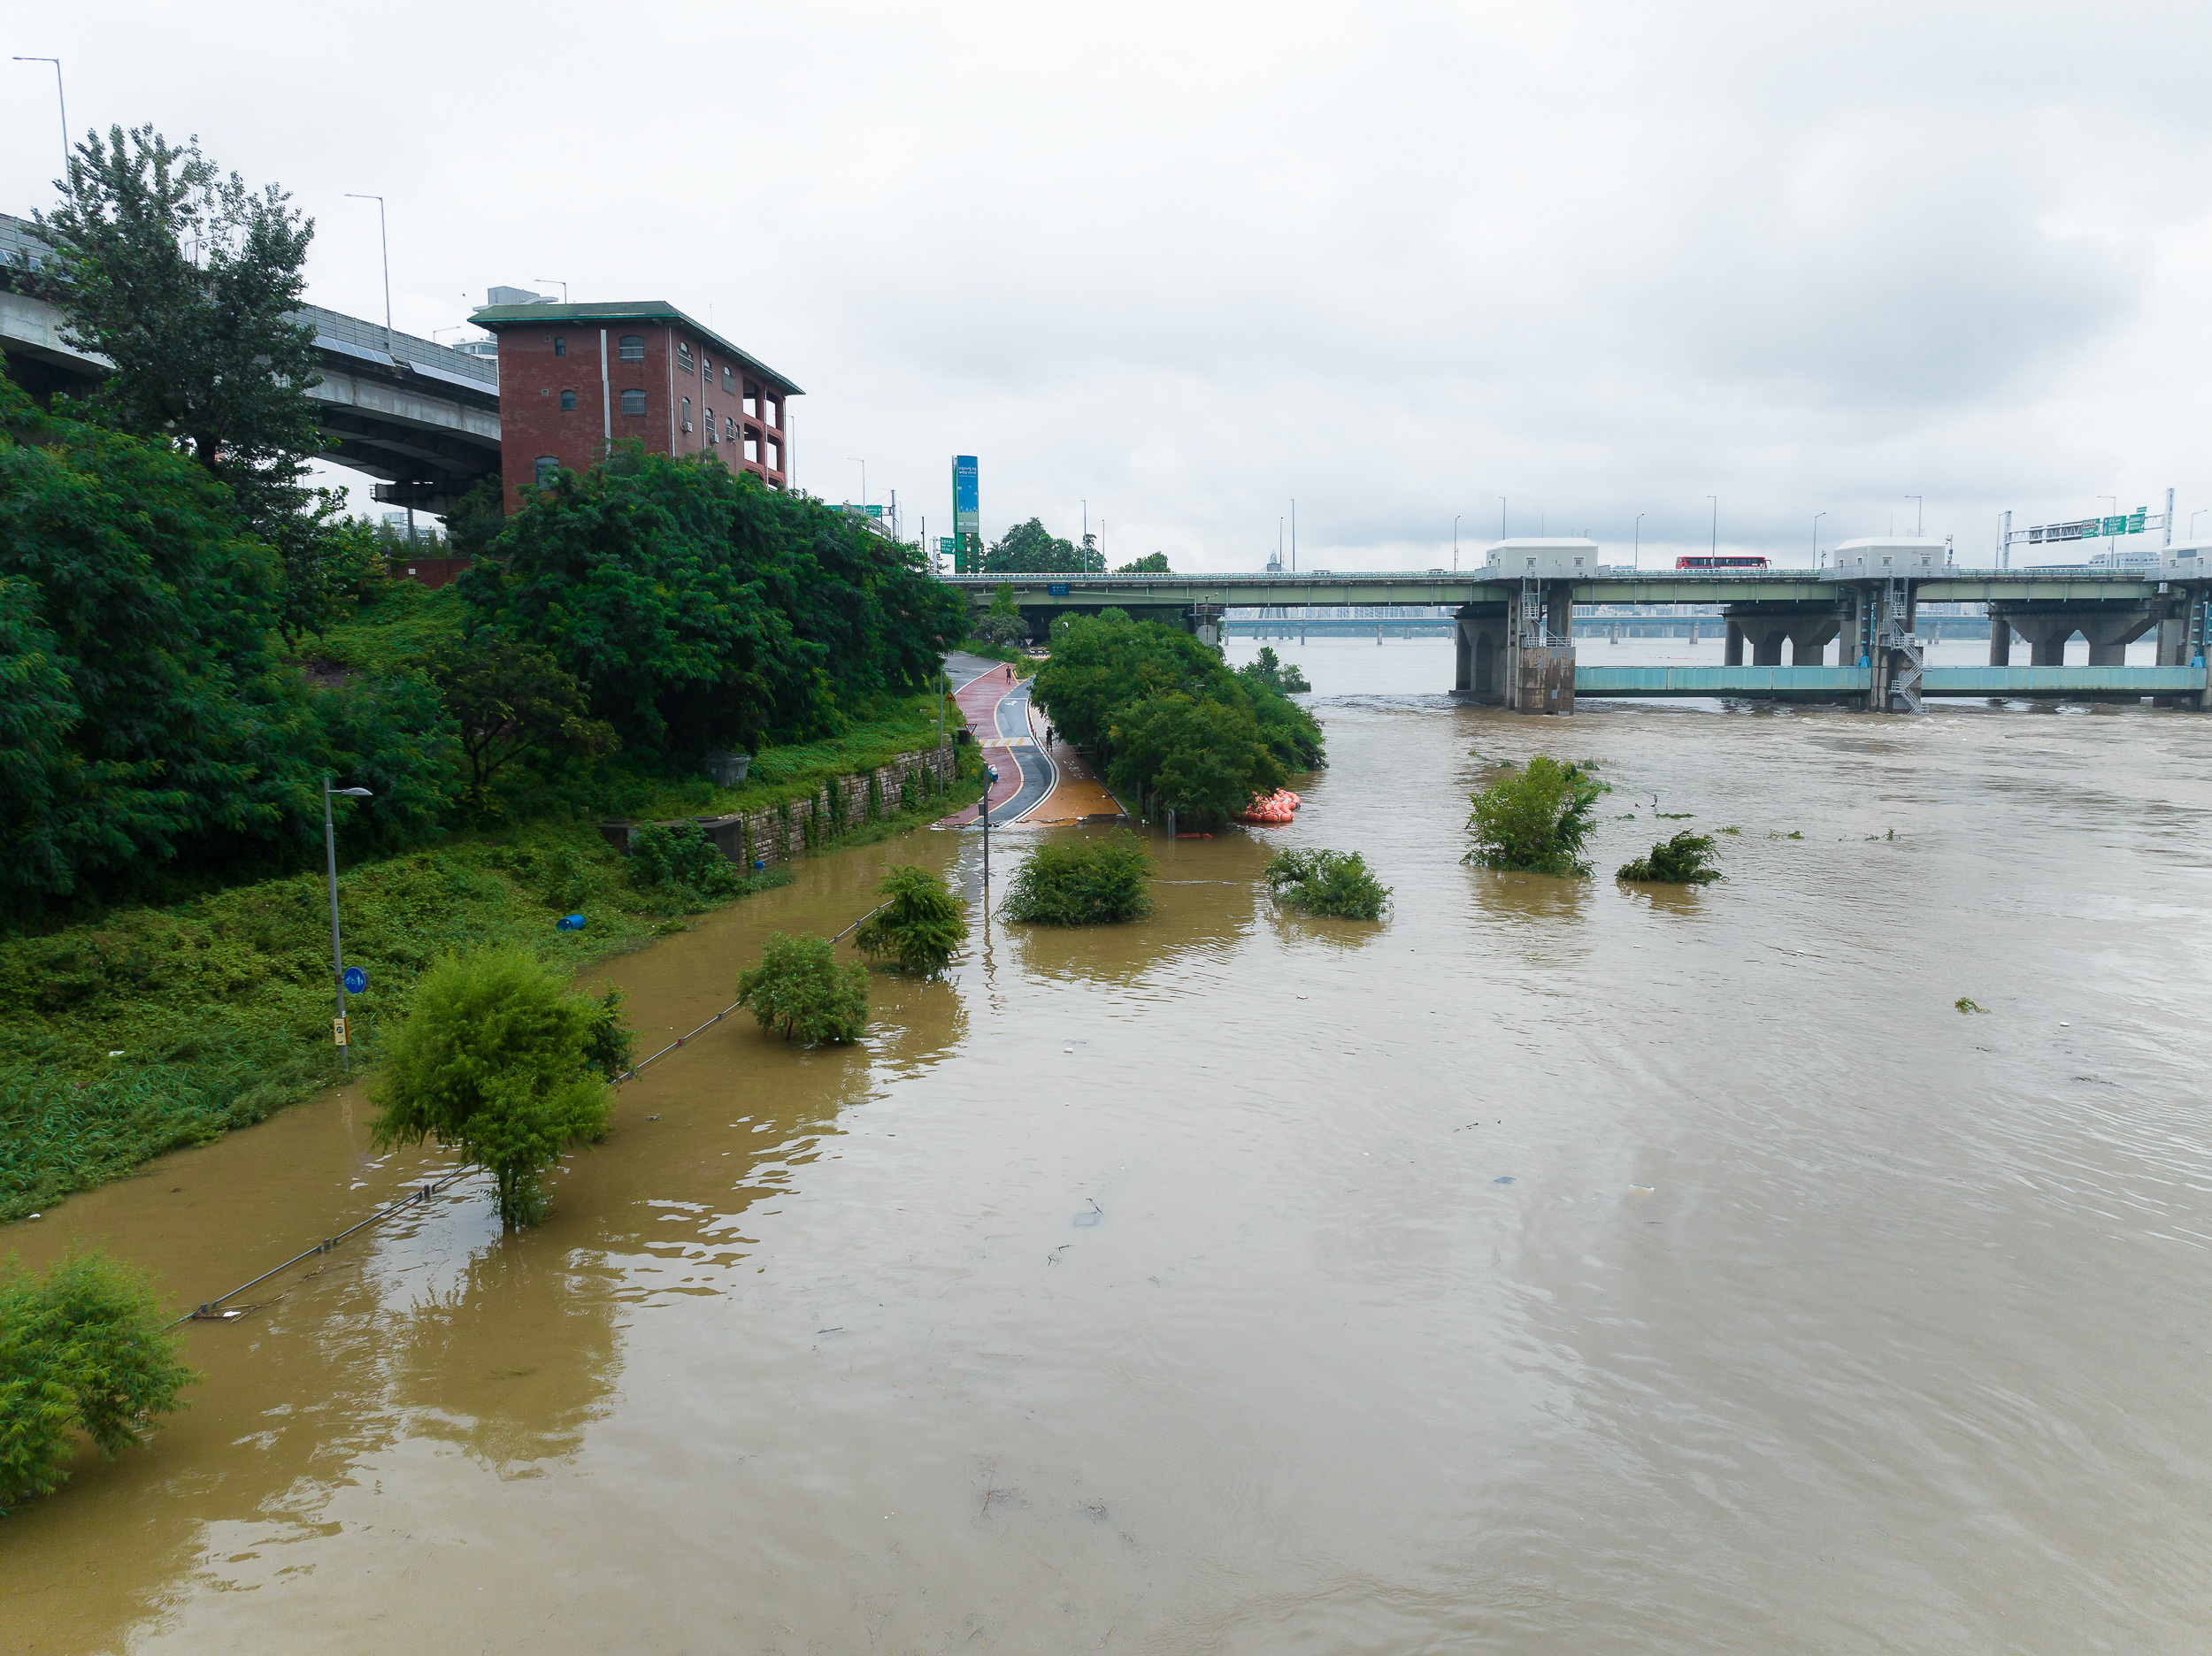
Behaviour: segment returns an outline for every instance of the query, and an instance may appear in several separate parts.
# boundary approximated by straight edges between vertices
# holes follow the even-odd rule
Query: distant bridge
[[[499,475],[501,465],[498,375],[495,359],[481,357],[320,307],[307,306],[296,315],[313,328],[320,382],[307,393],[319,404],[319,426],[331,446],[326,457],[382,480],[377,498],[443,514],[482,477]],[[0,349],[11,378],[35,395],[90,389],[105,378],[113,364],[65,342],[66,320],[54,305],[29,292],[21,274],[25,264],[35,269],[48,253],[25,220],[0,214]]]
[[[2205,708],[2212,580],[2123,569],[1968,570],[1938,564],[1922,571],[1608,571],[1560,578],[1501,579],[1494,571],[1457,575],[1440,571],[1296,574],[952,576],[981,610],[1003,584],[1038,634],[1058,615],[1118,609],[1138,617],[1171,622],[1217,643],[1230,610],[1261,610],[1263,617],[1240,623],[1256,635],[1295,632],[1304,611],[1356,606],[1448,606],[1457,646],[1454,694],[1528,711],[1571,712],[1575,696],[1724,696],[1852,702],[1875,710],[1916,710],[1926,694],[2122,700],[2154,696]],[[1574,661],[1575,629],[1611,625],[1574,619],[1576,604],[1718,606],[1727,658],[1719,669],[1595,667]],[[1921,602],[1987,605],[1991,661],[1986,668],[1929,668],[1915,612]],[[2125,646],[2154,632],[2157,665],[2127,667]],[[2066,667],[2064,646],[2078,632],[2089,641],[2089,667]],[[1357,636],[1414,625],[1384,620],[1356,623]],[[2015,635],[2029,645],[2030,663],[2012,664]],[[1836,664],[1824,661],[1829,643],[1838,643]]]

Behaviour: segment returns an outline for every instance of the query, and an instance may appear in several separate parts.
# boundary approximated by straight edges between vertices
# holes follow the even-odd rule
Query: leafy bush
[[[373,1085],[372,1097],[383,1110],[373,1130],[379,1148],[435,1138],[487,1168],[497,1180],[499,1213],[510,1223],[526,1225],[543,1218],[549,1205],[539,1181],[564,1151],[604,1135],[611,1114],[607,1086],[599,1071],[612,1045],[605,1028],[611,1006],[567,993],[559,977],[519,949],[440,958],[417,986],[412,1010],[391,1041],[387,1066]]]
[[[737,1002],[750,1007],[761,1028],[804,1045],[847,1043],[859,1039],[864,1029],[869,1002],[867,971],[856,963],[841,967],[836,962],[832,940],[814,934],[777,934],[766,940],[760,965],[738,976]]]
[[[1275,692],[1285,694],[1310,693],[1311,686],[1297,665],[1281,662],[1271,647],[1263,645],[1253,662],[1237,670],[1240,676]]]
[[[1286,906],[1310,915],[1371,921],[1379,919],[1391,892],[1373,878],[1360,854],[1318,849],[1286,851],[1272,858],[1261,874],[1273,898]]]
[[[898,969],[933,976],[942,971],[969,934],[962,904],[939,876],[918,867],[892,866],[877,889],[888,901],[861,924],[856,932],[855,945],[872,958],[887,958]]]
[[[1508,772],[1471,798],[1473,809],[1468,825],[1475,845],[1463,860],[1494,870],[1538,872],[1561,877],[1586,877],[1591,870],[1580,853],[1594,825],[1590,812],[1607,787],[1577,766],[1539,755],[1525,769]]]
[[[1141,918],[1151,912],[1149,886],[1154,862],[1134,836],[1125,832],[1100,840],[1052,841],[1039,847],[1019,870],[1001,908],[1002,915],[1012,921],[1064,926],[1124,923]]]
[[[1623,864],[1616,877],[1622,881],[1700,886],[1719,880],[1724,878],[1714,862],[1716,842],[1713,837],[1684,831],[1655,844],[1648,856]]]
[[[730,862],[695,822],[671,824],[647,824],[632,831],[630,862],[632,879],[641,891],[693,912],[753,889],[745,872]]]
[[[178,1392],[197,1378],[177,1357],[176,1345],[144,1279],[96,1254],[68,1256],[35,1279],[10,1264],[0,1271],[0,1513],[65,1482],[81,1431],[108,1456],[140,1441],[151,1417],[179,1409]]]
[[[636,1034],[623,1019],[621,1008],[626,997],[620,988],[610,983],[594,1007],[594,1016],[585,1041],[584,1054],[588,1066],[611,1084],[629,1071],[635,1063]]]

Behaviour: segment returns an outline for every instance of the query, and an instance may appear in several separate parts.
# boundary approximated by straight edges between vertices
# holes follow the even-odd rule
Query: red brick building
[[[653,451],[680,455],[710,453],[780,489],[793,476],[789,400],[802,388],[663,301],[594,304],[527,303],[480,308],[471,320],[497,336],[503,494],[508,511],[517,509],[519,487],[534,485],[556,467],[580,471],[597,462],[611,444],[636,440]]]

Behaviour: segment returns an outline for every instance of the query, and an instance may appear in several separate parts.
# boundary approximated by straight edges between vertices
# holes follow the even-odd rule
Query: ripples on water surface
[[[1361,848],[1397,893],[1386,928],[1286,921],[1251,893],[1266,846],[1240,835],[1163,847],[1176,878],[1147,925],[1070,936],[991,926],[945,985],[881,982],[864,1051],[795,1054],[728,1022],[624,1090],[616,1136],[559,1181],[552,1223],[503,1241],[467,1190],[335,1254],[249,1319],[190,1332],[207,1384],[160,1439],[7,1522],[0,1642],[12,1650],[942,1650],[1674,1652],[2201,1648],[2208,1618],[2206,1269],[2212,1258],[2202,1073],[2208,723],[2151,710],[1947,709],[1913,721],[1820,710],[1589,705],[1571,720],[1520,719],[1441,700],[1448,646],[1339,642],[1299,651],[1323,694],[1333,763],[1277,842]],[[434,1164],[365,1155],[363,1104],[345,1094],[183,1156],[11,1235],[28,1261],[104,1237],[190,1301],[242,1280]],[[1662,896],[1463,869],[1464,801],[1486,760],[1544,750],[1602,763],[1601,871],[1678,827],[1723,828],[1725,885]],[[611,968],[650,1036],[710,1014],[767,930],[842,926],[888,860],[979,871],[972,841],[941,833],[804,865],[799,881]]]

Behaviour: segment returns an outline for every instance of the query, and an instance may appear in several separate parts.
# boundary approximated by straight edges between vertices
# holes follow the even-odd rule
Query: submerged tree
[[[1313,849],[1287,851],[1272,857],[1261,874],[1275,900],[1285,906],[1310,915],[1371,921],[1379,919],[1392,892],[1375,879],[1360,854]]]
[[[858,1039],[864,1029],[869,1002],[867,973],[859,964],[839,965],[831,939],[814,934],[774,934],[766,941],[759,965],[738,976],[737,1001],[750,1008],[761,1027],[803,1045],[842,1044]]]
[[[1475,844],[1463,860],[1494,870],[1537,872],[1562,877],[1587,877],[1591,869],[1581,850],[1594,826],[1590,812],[1607,787],[1578,766],[1540,755],[1530,760],[1525,770],[1510,770],[1470,799],[1474,809],[1467,824]]]
[[[1633,860],[1619,867],[1616,878],[1625,882],[1702,886],[1724,878],[1715,864],[1716,840],[1710,836],[1683,831],[1668,839],[1655,842],[1647,856]]]
[[[0,1270],[0,1514],[30,1498],[50,1492],[65,1480],[81,1432],[110,1457],[142,1439],[154,1417],[183,1407],[177,1394],[197,1377],[179,1359],[175,1342],[144,1278],[96,1253],[66,1257],[37,1278],[21,1272],[11,1262]]]
[[[549,1207],[540,1180],[565,1150],[603,1136],[611,1113],[603,1065],[626,1055],[608,1026],[615,1006],[570,993],[552,971],[524,951],[506,950],[436,960],[416,987],[412,1009],[393,1039],[387,1064],[372,1090],[382,1111],[373,1130],[379,1148],[435,1138],[494,1173],[502,1219],[519,1226],[541,1220]]]
[[[1263,645],[1253,662],[1235,671],[1245,678],[1281,694],[1310,693],[1311,686],[1297,665],[1281,662],[1271,647]]]
[[[919,867],[893,866],[877,889],[887,903],[858,925],[855,938],[856,946],[871,958],[887,959],[895,969],[933,976],[941,972],[969,934],[962,904],[939,876]]]
[[[1133,836],[1125,832],[1098,840],[1058,841],[1040,846],[1019,870],[1002,906],[1001,913],[1010,920],[1062,926],[1118,924],[1142,918],[1151,911],[1149,884],[1154,862]]]

